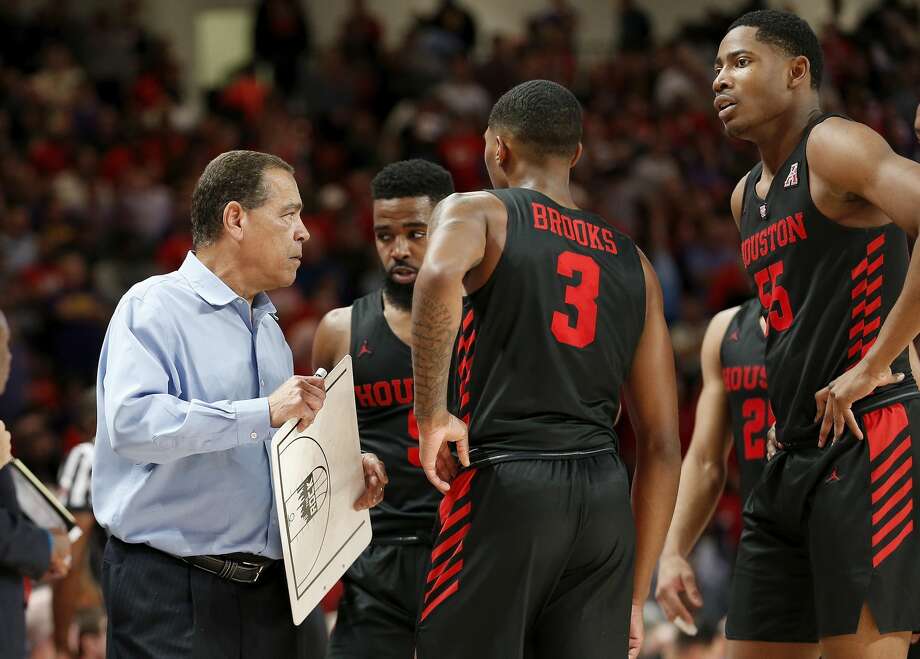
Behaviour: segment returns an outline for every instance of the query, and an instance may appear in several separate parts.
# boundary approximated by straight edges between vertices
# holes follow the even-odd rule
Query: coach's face
[[[716,75],[713,84],[715,109],[729,136],[743,138],[750,130],[770,121],[783,113],[792,101],[791,88],[794,61],[805,58],[791,58],[777,47],[757,40],[757,28],[744,26],[729,31],[721,42],[715,64]]]
[[[282,169],[272,168],[263,172],[263,184],[267,194],[266,200],[261,206],[243,211],[240,223],[240,254],[241,266],[247,274],[248,283],[253,289],[263,291],[289,286],[293,283],[302,257],[302,244],[310,238],[301,218],[302,203],[297,184],[292,174]]]

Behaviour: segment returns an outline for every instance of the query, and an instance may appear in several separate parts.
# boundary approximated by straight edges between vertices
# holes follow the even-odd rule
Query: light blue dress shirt
[[[276,310],[264,292],[255,297],[252,307],[190,253],[178,271],[148,279],[132,287],[122,298],[109,324],[100,359],[97,381],[97,431],[92,490],[94,512],[99,522],[116,537],[128,543],[143,543],[177,556],[245,552],[278,559],[282,554],[270,473],[269,447],[272,434],[267,397],[293,374],[292,353],[273,314]]]

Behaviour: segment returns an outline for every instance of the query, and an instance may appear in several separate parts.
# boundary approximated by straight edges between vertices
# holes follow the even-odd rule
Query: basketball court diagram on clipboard
[[[326,377],[326,397],[323,407],[310,426],[303,432],[297,432],[295,420],[288,421],[276,434],[272,441],[271,454],[273,483],[282,539],[282,547],[294,622],[299,625],[372,540],[369,511],[354,511],[353,504],[365,489],[359,442],[350,356],[346,356]]]

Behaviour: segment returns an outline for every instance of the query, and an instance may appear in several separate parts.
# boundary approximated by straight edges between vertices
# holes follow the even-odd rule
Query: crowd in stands
[[[135,281],[177,268],[191,246],[189,208],[192,188],[205,165],[220,152],[243,147],[277,154],[295,167],[310,236],[295,286],[271,294],[301,374],[309,370],[313,332],[320,316],[379,285],[382,277],[373,248],[370,180],[382,165],[399,159],[424,156],[446,166],[460,191],[489,187],[482,159],[482,133],[492,103],[503,91],[528,78],[550,78],[570,87],[584,104],[584,156],[572,174],[579,205],[602,215],[635,238],[651,260],[661,280],[679,368],[683,440],[689,440],[699,379],[699,346],[710,315],[752,294],[739,265],[738,235],[727,203],[734,184],[757,160],[750,145],[725,138],[712,107],[712,60],[725,28],[740,13],[761,3],[742,3],[733,11],[710,9],[666,39],[658,37],[640,1],[618,1],[613,49],[602,53],[579,50],[579,29],[593,17],[578,12],[568,0],[534,0],[534,14],[522,17],[521,36],[485,33],[477,16],[460,2],[445,0],[429,15],[419,15],[405,35],[387,35],[371,3],[354,0],[334,42],[319,44],[300,0],[264,0],[254,7],[254,58],[202,99],[190,98],[168,36],[151,32],[142,21],[143,6],[135,0],[104,4],[88,15],[71,3],[1,3],[0,14],[0,302],[14,331],[12,380],[0,402],[0,416],[12,431],[14,452],[45,481],[53,482],[66,451],[94,434],[79,406],[85,391],[94,384],[98,356],[109,318],[122,293]],[[911,129],[920,81],[920,34],[916,4],[884,0],[847,32],[837,22],[841,2],[830,1],[834,19],[817,26],[826,57],[824,107],[870,125],[908,158],[920,155]],[[724,610],[729,558],[740,528],[738,499],[729,493],[696,557],[715,621]],[[621,424],[627,456],[632,434]]]

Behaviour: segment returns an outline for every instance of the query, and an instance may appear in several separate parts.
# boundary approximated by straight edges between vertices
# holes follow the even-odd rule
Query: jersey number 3
[[[594,342],[596,336],[597,314],[597,306],[596,302],[599,292],[600,269],[594,259],[589,256],[565,250],[557,259],[556,274],[574,280],[576,273],[581,276],[578,285],[566,285],[564,303],[575,308],[576,314],[574,320],[570,314],[556,311],[552,314],[551,330],[554,336],[560,343],[579,348],[584,348]]]

